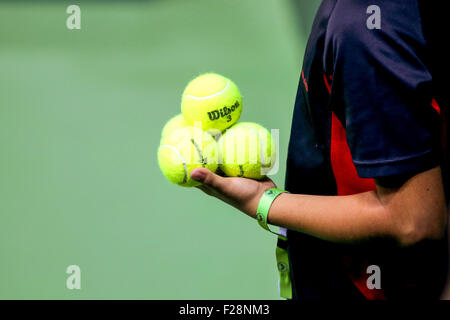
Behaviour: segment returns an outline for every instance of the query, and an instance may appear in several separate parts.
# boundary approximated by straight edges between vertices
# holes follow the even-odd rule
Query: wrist
[[[251,213],[251,217],[255,219],[257,219],[258,207],[260,203],[262,198],[263,198],[265,192],[271,188],[265,188],[259,192],[257,197],[255,197],[255,199],[252,205]]]
[[[260,202],[266,191],[272,188],[275,188],[272,186],[261,186],[259,191],[257,193],[251,200],[247,202],[247,206],[244,205],[244,207],[242,211],[252,218],[257,219],[257,210]]]
[[[280,199],[284,197],[289,193],[285,191],[282,193],[281,193],[274,199],[267,215],[267,223],[270,224],[280,226],[279,222],[277,218],[277,210],[279,213],[279,208],[280,208],[278,204],[280,203]]]
[[[269,225],[268,227],[269,222],[269,218],[268,218],[270,210],[274,202],[278,197],[284,193],[288,193],[286,191],[275,188],[270,188],[265,191],[260,198],[256,212],[256,219],[261,227],[268,231],[273,233],[278,234],[270,230]]]

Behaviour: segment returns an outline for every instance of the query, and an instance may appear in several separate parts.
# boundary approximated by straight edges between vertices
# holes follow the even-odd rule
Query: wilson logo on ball
[[[210,112],[208,112],[208,116],[211,121],[217,120],[220,118],[227,117],[227,122],[229,122],[232,120],[231,117],[231,113],[238,109],[240,105],[238,101],[236,101],[234,105],[230,107],[223,107],[222,109],[218,109]]]

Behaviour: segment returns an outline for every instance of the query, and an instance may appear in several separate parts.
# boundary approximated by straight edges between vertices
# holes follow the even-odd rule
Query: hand
[[[203,191],[207,194],[215,197],[234,207],[252,217],[255,218],[258,205],[261,197],[266,190],[272,188],[277,188],[273,181],[268,178],[264,180],[260,181],[245,178],[229,177],[222,177],[204,168],[193,169],[191,173],[191,178],[202,183],[202,185],[197,188]]]

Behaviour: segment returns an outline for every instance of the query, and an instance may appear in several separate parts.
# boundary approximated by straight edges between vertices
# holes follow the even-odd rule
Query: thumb
[[[215,189],[221,189],[225,186],[226,182],[224,178],[214,173],[207,169],[203,168],[196,168],[191,172],[190,177],[194,180],[202,183]]]

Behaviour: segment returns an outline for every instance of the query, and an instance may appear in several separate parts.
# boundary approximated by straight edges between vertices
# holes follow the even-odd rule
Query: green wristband
[[[260,200],[257,210],[256,217],[258,222],[261,227],[268,231],[277,235],[282,239],[285,239],[285,236],[278,233],[272,231],[269,227],[267,222],[268,218],[268,214],[271,206],[273,202],[279,195],[283,193],[287,193],[287,191],[279,190],[281,189],[272,188],[265,191]]]
[[[279,292],[281,297],[288,299],[292,299],[292,287],[290,275],[290,268],[289,257],[287,249],[287,240],[286,233],[284,234],[277,233],[270,230],[268,223],[267,224],[269,210],[274,200],[281,194],[288,192],[274,188],[273,188],[264,192],[264,193],[260,200],[257,210],[256,218],[260,226],[266,230],[277,235],[278,239],[276,251],[276,257],[279,276]]]

